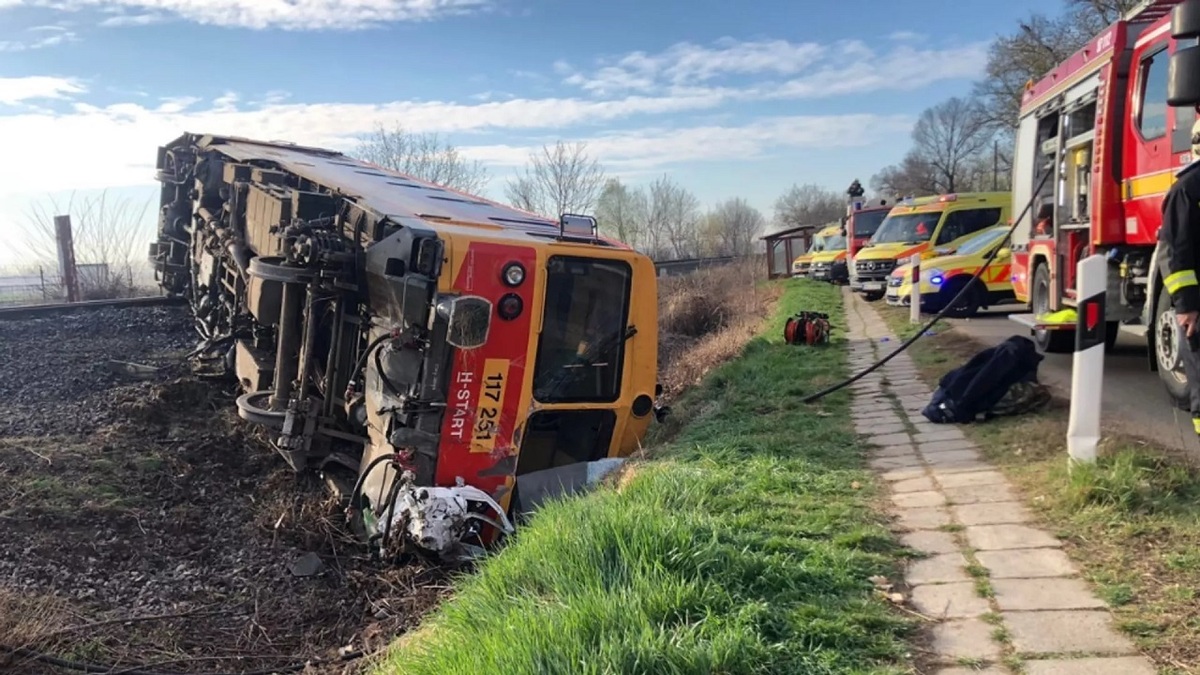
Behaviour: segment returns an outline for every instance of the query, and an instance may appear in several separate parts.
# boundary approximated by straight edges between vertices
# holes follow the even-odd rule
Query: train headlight
[[[511,287],[518,287],[525,279],[526,272],[523,266],[517,262],[511,262],[503,269],[503,279],[506,284]]]

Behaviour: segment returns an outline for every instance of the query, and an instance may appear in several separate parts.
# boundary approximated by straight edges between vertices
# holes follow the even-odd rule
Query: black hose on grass
[[[862,371],[839,383],[803,398],[802,402],[808,404],[819,400],[861,379],[876,370],[901,353],[926,334],[961,298],[978,280],[984,271],[988,268],[1000,251],[1010,239],[1017,226],[1034,205],[1042,188],[1052,172],[1047,172],[1033,191],[1033,196],[1005,234],[999,245],[995,246],[982,265],[972,277],[960,290],[934,317],[894,351]]]

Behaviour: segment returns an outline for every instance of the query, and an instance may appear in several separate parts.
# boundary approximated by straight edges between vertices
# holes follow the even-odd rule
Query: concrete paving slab
[[[995,579],[991,581],[997,605],[1002,611],[1062,610],[1073,609],[1095,609],[1107,607],[1105,603],[1093,594],[1092,590],[1083,580],[1076,578],[1039,578],[1035,579]]]
[[[981,565],[988,569],[992,579],[1023,579],[1072,576],[1077,574],[1077,570],[1066,554],[1062,550],[1055,548],[1037,548],[993,551],[978,551],[975,555]]]
[[[961,505],[983,503],[990,503],[1014,501],[1017,497],[1008,485],[994,484],[963,488],[944,489],[943,492],[951,503]]]
[[[967,619],[956,621],[949,621],[933,626],[933,650],[945,660],[974,659],[996,660],[1002,655],[999,645],[991,639],[992,626],[978,619]]]
[[[912,508],[942,506],[946,504],[946,500],[941,492],[934,490],[920,492],[898,493],[891,496],[892,501],[897,507],[906,508]]]
[[[880,447],[871,451],[871,456],[876,458],[910,456],[916,456],[914,448],[911,444],[898,444]]]
[[[883,447],[912,442],[910,436],[905,432],[899,433],[892,433],[872,435],[867,438],[866,442],[876,446]]]
[[[873,469],[880,472],[896,469],[921,469],[922,473],[924,472],[924,465],[916,455],[909,456],[876,458],[868,460],[868,466]]]
[[[984,458],[977,450],[971,449],[965,449],[941,452],[930,453],[923,450],[923,446],[917,446],[918,451],[934,466],[947,465],[964,462],[983,462]]]
[[[935,555],[931,557],[911,562],[904,575],[907,583],[911,585],[936,584],[941,584],[972,581],[966,571],[967,561],[960,552]]]
[[[968,473],[995,469],[993,465],[981,459],[974,460],[963,460],[948,462],[939,462],[931,466],[936,470],[936,474],[941,476],[959,473]],[[936,456],[927,456],[932,457],[936,458]]]
[[[915,586],[911,591],[911,601],[914,607],[922,613],[935,618],[970,618],[977,617],[990,611],[990,606],[987,600],[978,596],[973,582],[959,582],[961,583],[933,584]]]
[[[924,530],[935,529],[951,523],[949,512],[944,507],[924,507],[920,508],[897,509],[898,524],[910,530]]]
[[[931,555],[959,552],[959,547],[952,534],[936,530],[920,530],[905,534],[900,538],[901,544],[919,552]]]
[[[966,531],[966,537],[972,548],[980,551],[1031,548],[1060,547],[1061,543],[1058,539],[1043,531],[1023,525],[1007,524],[1009,525],[995,525],[967,526]]]
[[[858,430],[858,426],[856,423],[856,431],[862,435],[874,437],[883,435],[904,434],[907,438],[908,434],[906,425],[898,421],[892,422],[887,422],[871,423],[863,426],[861,431]]]
[[[938,489],[930,476],[922,476],[921,477],[902,480],[894,482],[891,486],[891,490],[895,493],[905,493],[930,491]]]
[[[978,450],[978,446],[973,442],[964,438],[960,440],[946,440],[925,442],[920,444],[920,450],[924,453],[928,454],[964,450]]]
[[[953,511],[958,521],[964,525],[1017,524],[1032,521],[1032,516],[1023,504],[1016,502],[997,502],[984,504],[967,504],[955,506]]]
[[[1132,643],[1113,629],[1110,615],[1107,611],[1082,610],[1069,611],[1003,612],[1002,618],[1012,638],[1013,645],[1018,653],[1043,655],[1072,653],[1105,654],[1133,654],[1137,651]]]
[[[886,469],[881,470],[880,477],[884,480],[890,482],[896,482],[905,481],[922,477],[927,475],[926,471],[923,465],[916,465],[911,467]]]
[[[941,430],[918,433],[913,439],[922,444],[958,441],[966,441],[965,435],[959,429],[943,429]]]
[[[950,474],[937,476],[937,480],[943,488],[954,488],[975,487],[983,485],[1007,484],[1006,478],[998,471],[993,470],[989,471],[970,472]]]
[[[1024,662],[1025,675],[1156,675],[1157,671],[1148,659],[1141,657],[1112,657],[1108,658],[1091,658],[1048,660],[1029,660]]]
[[[999,667],[990,667],[980,670],[980,669],[965,667],[954,667],[936,670],[935,675],[1009,675],[1009,671]]]

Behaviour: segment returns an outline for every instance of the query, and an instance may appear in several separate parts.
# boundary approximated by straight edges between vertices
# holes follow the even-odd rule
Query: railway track
[[[148,297],[85,301],[71,303],[64,303],[29,305],[23,305],[0,307],[0,321],[22,319],[56,314],[80,310],[151,306],[180,305],[186,303],[186,298],[179,296],[154,296]]]

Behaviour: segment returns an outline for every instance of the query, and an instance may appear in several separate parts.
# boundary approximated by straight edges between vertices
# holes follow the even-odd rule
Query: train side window
[[[1167,107],[1168,55],[1165,48],[1144,58],[1139,69],[1140,89],[1138,108],[1138,128],[1144,140],[1152,140],[1165,136],[1167,131]]]

